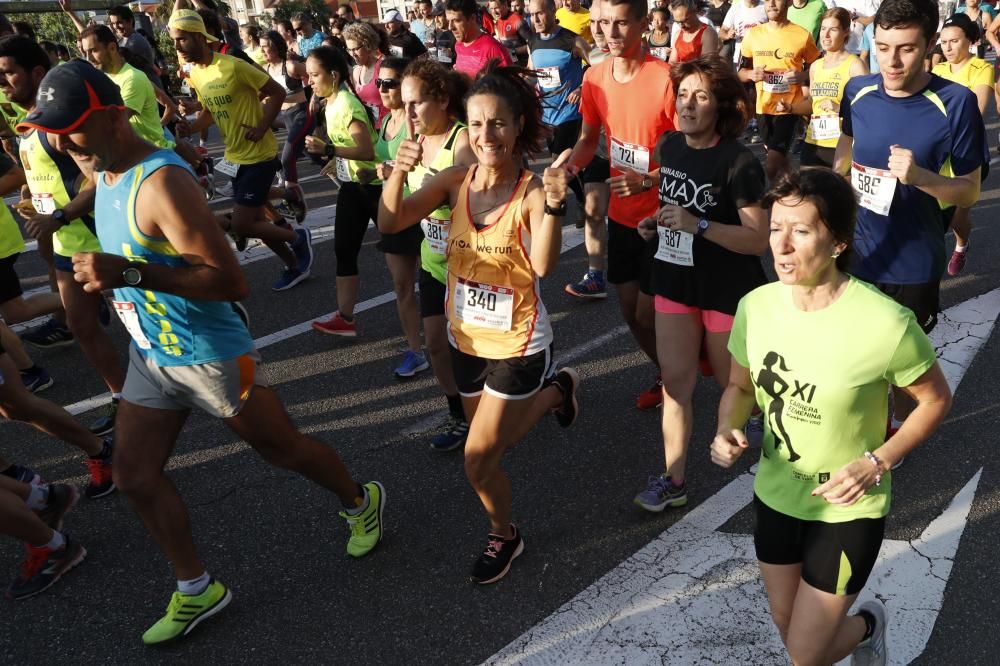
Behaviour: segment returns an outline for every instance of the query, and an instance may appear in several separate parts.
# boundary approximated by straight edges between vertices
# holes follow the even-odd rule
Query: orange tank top
[[[521,210],[525,194],[533,175],[529,170],[524,170],[500,217],[482,229],[476,229],[470,209],[469,189],[476,167],[471,167],[467,173],[452,213],[447,251],[448,276],[446,306],[449,342],[461,352],[482,358],[501,359],[530,355],[545,350],[552,342],[553,334],[550,320],[540,297],[539,281],[530,263],[530,222]]]
[[[701,55],[703,35],[708,26],[703,23],[690,42],[685,40],[683,30],[678,36],[674,48],[677,53],[677,62],[685,62],[696,59]]]

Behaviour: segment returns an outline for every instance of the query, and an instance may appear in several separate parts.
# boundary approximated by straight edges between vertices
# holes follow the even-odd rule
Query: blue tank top
[[[571,31],[560,27],[555,34],[547,38],[543,38],[537,33],[533,33],[529,43],[529,50],[533,68],[539,71],[538,84],[543,94],[543,122],[548,125],[555,126],[581,118],[578,105],[567,103],[567,96],[581,86],[583,78],[583,61],[573,56],[577,35]]]
[[[191,299],[134,287],[114,289],[115,308],[141,354],[159,366],[186,366],[236,358],[253,350],[253,341],[247,329],[229,302]],[[97,177],[95,211],[98,238],[104,251],[123,256],[134,262],[179,267],[189,265],[165,238],[147,236],[138,227],[135,205],[139,189],[144,180],[160,168],[166,166],[180,167],[191,173],[189,166],[171,150],[158,150],[121,176],[115,185],[106,185],[103,173]]]

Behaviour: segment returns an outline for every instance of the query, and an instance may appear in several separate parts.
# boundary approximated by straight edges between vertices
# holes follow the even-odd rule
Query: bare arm
[[[546,194],[538,177],[532,179],[522,205],[522,211],[529,220],[531,236],[530,259],[533,272],[540,277],[545,277],[556,267],[561,251],[561,218],[545,213]],[[562,203],[553,201],[549,204]]]
[[[72,5],[70,0],[59,0],[59,5],[62,10],[70,19],[79,33],[83,32],[86,28],[86,24],[77,16],[73,10]]]
[[[408,171],[401,167],[399,153],[397,153],[396,166],[384,184],[378,212],[378,227],[388,233],[398,233],[418,223],[436,209],[444,205],[454,206],[458,191],[469,168],[456,166],[445,170],[424,181],[420,188],[404,199],[403,190]],[[404,150],[401,144],[400,151]]]
[[[4,196],[15,191],[19,191],[21,187],[26,182],[23,170],[14,163],[9,170],[0,177],[0,196]]]
[[[744,425],[756,403],[753,386],[749,369],[741,365],[734,359],[731,365],[729,382],[719,403],[717,433],[711,445],[711,461],[725,468],[731,467],[748,447],[749,444],[743,431]]]
[[[981,115],[985,116],[987,107],[990,99],[993,97],[994,91],[991,87],[984,85],[978,85],[973,89]]]
[[[846,177],[849,175],[853,158],[853,137],[846,134],[842,133],[839,138],[835,151],[833,166],[833,170],[837,173]]]
[[[352,160],[364,160],[369,161],[375,159],[374,145],[366,124],[358,120],[353,120],[348,128],[355,145],[354,147],[336,147],[334,156]]]
[[[567,163],[568,167],[572,169],[577,173],[587,166],[593,159],[597,149],[600,136],[600,128],[583,122],[581,128],[580,134],[572,153]]]
[[[177,106],[172,98],[162,89],[154,85],[153,88],[158,102],[164,109],[161,119],[161,125],[167,125],[174,117],[179,117]]]
[[[718,53],[720,45],[719,37],[714,28],[708,27],[703,34],[701,54],[703,56],[712,55]]]
[[[263,105],[263,115],[261,121],[256,129],[262,133],[266,132],[273,124],[279,113],[286,96],[286,92],[282,86],[269,77],[264,86],[260,89],[260,93],[265,99]]]

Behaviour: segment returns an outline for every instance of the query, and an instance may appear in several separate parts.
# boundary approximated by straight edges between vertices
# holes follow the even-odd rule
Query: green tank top
[[[37,212],[51,215],[55,210],[63,208],[70,202],[82,186],[83,178],[79,169],[70,157],[56,152],[39,131],[32,131],[22,137],[19,149],[22,164],[34,207]],[[58,230],[53,235],[54,252],[63,257],[70,257],[77,252],[101,252],[101,247],[96,237],[93,217],[89,214],[73,220]]]
[[[402,125],[394,138],[387,140],[386,133],[391,114],[387,114],[383,120],[382,124],[379,131],[375,147],[376,160],[379,162],[385,162],[394,160],[400,145],[406,137],[406,124]]]
[[[6,258],[24,251],[25,243],[20,228],[14,219],[8,206],[4,205],[0,207],[0,259]],[[5,154],[0,153],[0,176],[6,175],[15,166],[13,161]]]
[[[421,244],[421,262],[422,268],[443,284],[447,281],[447,262],[446,251],[448,240],[448,233],[452,212],[450,206],[444,205],[434,211],[420,223],[424,233],[424,239]],[[448,137],[432,161],[430,166],[417,165],[407,178],[408,191],[417,191],[426,179],[445,169],[452,167],[455,163],[457,141],[460,134],[466,130],[466,125],[457,122],[452,128]]]

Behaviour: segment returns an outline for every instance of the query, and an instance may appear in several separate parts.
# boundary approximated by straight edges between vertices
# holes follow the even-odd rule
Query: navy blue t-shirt
[[[964,176],[982,166],[984,179],[989,165],[989,149],[986,142],[984,123],[974,94],[967,88],[933,75],[924,90],[908,97],[891,97],[883,90],[881,73],[854,77],[847,83],[840,111],[843,133],[853,138],[853,162],[864,167],[886,170],[892,144],[911,150],[918,166],[948,176]],[[897,182],[888,215],[882,215],[862,206],[859,210],[854,240],[854,263],[850,272],[866,281],[893,284],[919,284],[939,281],[946,266],[944,237],[948,224],[939,200],[915,187]]]

